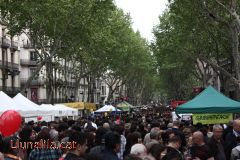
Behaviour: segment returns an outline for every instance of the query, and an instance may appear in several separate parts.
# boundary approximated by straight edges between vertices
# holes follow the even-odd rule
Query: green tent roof
[[[239,113],[240,111],[240,102],[233,100],[227,97],[213,88],[214,87],[210,86],[203,91],[197,96],[193,99],[184,104],[181,105],[176,108],[176,112],[177,114],[182,113]]]
[[[130,111],[130,108],[133,108],[133,106],[127,102],[125,101],[122,102],[116,105],[116,107],[123,110],[124,111]]]

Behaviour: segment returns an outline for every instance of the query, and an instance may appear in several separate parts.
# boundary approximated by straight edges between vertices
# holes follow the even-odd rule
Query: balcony
[[[29,41],[25,42],[23,42],[23,48],[29,49],[33,49],[34,48],[34,44]]]
[[[19,64],[14,63],[5,61],[1,61],[0,59],[0,68],[6,71],[7,72],[9,72],[9,75],[13,75],[11,76],[18,75],[20,73],[19,68]]]
[[[18,50],[18,42],[12,40],[11,42],[11,46],[10,49],[14,51]]]
[[[19,64],[10,62],[8,62],[8,67],[11,69],[15,70],[19,70]]]
[[[8,62],[7,63],[7,67],[9,72],[9,76],[10,75],[12,76],[19,75],[20,71],[19,70],[19,64]]]
[[[5,37],[2,37],[2,47],[5,48],[9,48],[11,45],[11,41]]]
[[[32,86],[41,86],[45,84],[45,80],[37,79],[33,79],[30,84]],[[23,85],[27,83],[28,79],[29,78],[21,78],[21,85]]]
[[[2,69],[6,68],[7,70],[7,62],[5,61],[0,60],[0,68]]]
[[[23,48],[28,48],[26,49],[33,48],[33,45],[29,42],[24,42],[23,44]]]
[[[26,66],[36,66],[38,62],[34,60],[25,59],[21,59],[20,62],[21,65]]]

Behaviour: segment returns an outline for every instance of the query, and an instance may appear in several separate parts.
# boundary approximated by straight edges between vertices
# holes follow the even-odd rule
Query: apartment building
[[[37,68],[37,66],[40,61],[38,55],[35,50],[33,44],[25,34],[18,36],[10,37],[7,33],[7,29],[3,22],[0,21],[0,85],[0,89],[6,93],[10,96],[13,97],[22,90],[25,96],[34,102],[39,104],[43,103],[47,103],[47,90],[46,86],[47,80],[46,68],[47,67],[43,66],[39,73],[35,75],[28,86],[26,86],[28,79],[33,75]],[[63,103],[73,101],[80,101],[85,102],[89,101],[88,96],[92,95],[94,97],[90,101],[97,104],[102,105],[106,103],[109,90],[108,86],[102,78],[95,79],[90,82],[88,77],[83,78],[80,80],[80,84],[76,92],[76,80],[72,62],[67,61],[59,58],[54,60],[59,66],[53,69],[54,92],[54,96],[53,101],[56,103]],[[114,95],[114,99],[120,98],[120,95],[124,95],[124,89],[120,88]]]
[[[21,40],[20,61],[21,66],[20,67],[21,73],[20,71],[21,87],[25,89],[25,96],[31,100],[39,104],[43,103],[47,103],[47,84],[46,86],[47,80],[47,75],[46,68],[44,65],[38,74],[34,76],[29,86],[25,87],[26,82],[27,82],[30,76],[31,78],[36,71],[37,66],[40,62],[38,53],[35,50],[33,44],[25,34],[22,34],[20,37]],[[88,92],[88,84],[86,80],[82,79],[80,82],[80,87],[76,89],[76,78],[73,63],[64,59],[60,58],[54,58],[53,61],[54,65],[53,70],[53,88],[54,92],[53,103],[63,103],[77,101],[86,101]],[[42,52],[39,50],[39,55]]]
[[[5,92],[7,94],[12,97],[16,95],[20,90],[20,82],[19,75],[20,71],[19,70],[19,37],[17,36],[12,37],[8,34],[8,30],[3,20],[2,21],[0,17],[0,90]]]
[[[38,74],[34,76],[29,85],[26,85],[29,77],[32,77],[37,68],[37,66],[40,61],[37,53],[34,48],[34,44],[30,41],[28,36],[24,34],[17,36],[12,37],[8,34],[8,30],[5,23],[0,19],[0,91],[4,91],[6,93],[10,96],[13,97],[22,90],[24,95],[31,100],[39,104],[43,103],[47,103],[47,79],[46,68],[44,65],[41,69]],[[63,103],[73,101],[80,101],[85,102],[89,101],[89,96],[93,94],[93,98],[90,101],[100,105],[104,105],[107,100],[109,89],[105,82],[102,78],[95,79],[90,82],[89,77],[81,78],[79,88],[76,88],[76,78],[74,74],[73,66],[72,62],[63,59],[57,58],[53,61],[59,65],[53,69],[54,97],[54,103]],[[114,97],[118,97],[118,93],[116,93]],[[41,54],[41,50],[37,52]]]

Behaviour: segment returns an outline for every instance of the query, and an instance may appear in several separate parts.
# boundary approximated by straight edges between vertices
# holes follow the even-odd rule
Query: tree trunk
[[[85,96],[86,90],[85,86],[86,82],[86,78],[84,76],[84,88],[83,93],[82,102],[85,102]]]
[[[87,102],[90,102],[91,96],[90,98],[92,90],[91,89],[91,84],[90,77],[87,78],[88,86],[88,93]]]
[[[47,71],[46,75],[48,75],[47,78],[47,86],[46,84],[47,90],[47,103],[52,104],[53,104],[53,100],[54,92],[53,94],[54,89],[53,80],[53,69],[52,62],[50,59],[46,64],[46,73]]]
[[[238,27],[236,21],[234,20],[231,25],[231,29],[232,43],[232,53],[234,64],[235,76],[237,80],[240,80],[240,61],[239,48],[238,50],[239,45],[238,32]],[[236,87],[236,99],[239,100],[240,100],[240,83],[239,83],[235,85]]]
[[[74,96],[75,96],[75,98],[77,98],[76,100],[80,101],[80,98],[79,98],[79,92],[78,91],[79,91],[80,82],[79,81],[74,82],[76,83],[74,87]],[[78,98],[77,98],[78,97]]]
[[[67,64],[66,63],[67,59],[64,59],[64,83],[63,81],[64,85],[64,91],[65,101],[68,102],[69,96],[68,98],[67,91],[67,84],[66,86],[67,78]]]
[[[54,86],[54,103],[59,103],[58,96],[58,91],[59,93],[58,89],[58,86],[56,85],[57,79],[56,80],[57,76],[57,70],[58,69],[54,68],[54,84],[53,82]]]
[[[109,86],[109,94],[108,92],[107,102],[108,102],[112,101],[113,97],[113,92],[114,94],[113,87],[111,86]]]

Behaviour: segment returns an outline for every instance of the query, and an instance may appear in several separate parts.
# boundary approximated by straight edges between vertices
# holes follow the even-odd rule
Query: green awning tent
[[[210,86],[203,91],[197,96],[193,99],[184,104],[181,105],[177,107],[175,112],[178,114],[185,113],[240,113],[240,102],[233,100],[227,97],[213,88],[214,87]]]
[[[130,111],[131,108],[134,108],[134,106],[133,106],[127,102],[125,101],[122,102],[116,105],[116,107],[124,111]]]

